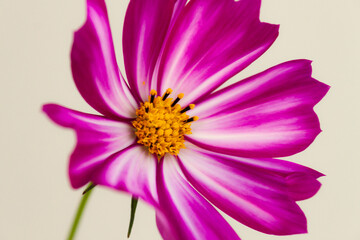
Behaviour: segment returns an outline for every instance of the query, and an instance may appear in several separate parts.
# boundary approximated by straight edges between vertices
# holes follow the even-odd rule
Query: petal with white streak
[[[73,152],[70,158],[69,171],[70,182],[74,188],[78,188],[89,182],[93,173],[100,168],[107,158],[113,154],[122,150],[135,142],[135,135],[130,124],[126,122],[116,121],[100,116],[78,112],[55,104],[48,104],[43,106],[43,110],[53,121],[61,126],[73,129],[76,133],[77,139],[77,143]]]
[[[116,118],[133,118],[135,115],[135,111],[138,105],[130,91],[120,72],[116,61],[112,38],[105,2],[102,0],[87,0],[87,18],[85,23],[79,30],[75,32],[73,44],[71,52],[71,65],[74,81],[79,91],[88,104],[98,111],[106,116]]]
[[[240,222],[254,229],[265,233],[279,235],[285,235],[303,233],[307,231],[307,225],[305,216],[295,201],[299,196],[307,198],[315,194],[320,186],[319,182],[315,179],[323,175],[314,170],[292,163],[275,159],[251,159],[214,153],[188,144],[187,149],[181,151],[179,155],[180,164],[184,174],[193,186],[197,190],[206,198],[217,207]],[[306,176],[308,181],[302,183],[298,181],[298,186],[294,187],[294,184],[288,182],[288,179],[299,175]],[[297,196],[293,192],[299,193],[298,189],[307,190],[309,191]]]
[[[192,124],[192,134],[187,136],[188,140],[204,148],[222,153],[246,157],[275,157],[288,156],[300,152],[309,146],[321,131],[319,121],[316,114],[313,110],[314,105],[322,99],[328,90],[328,86],[312,78],[310,61],[304,60],[297,60],[284,63],[221,90],[211,95],[206,99],[198,104],[189,114],[199,116],[200,119]]]
[[[150,91],[156,87],[156,81],[152,82],[151,80],[160,54],[163,48],[164,41],[168,33],[169,28],[171,24],[172,18],[175,19],[181,10],[184,4],[183,0],[173,1],[175,0],[131,0],[128,6],[124,23],[123,36],[123,40],[124,62],[128,80],[132,90],[134,91],[139,99],[146,102]]]
[[[191,0],[180,13],[170,33],[166,43],[160,64],[158,84],[158,91],[163,92],[168,88],[172,88],[175,93],[184,93],[185,95],[181,102],[186,105],[205,95],[215,89],[231,77],[246,67],[266,51],[272,44],[275,40],[278,34],[278,26],[260,22],[259,18],[260,4],[260,0],[242,0],[238,1],[230,0]]]
[[[119,190],[125,191],[144,200],[150,204],[156,206],[158,201],[156,189],[156,172],[158,161],[154,155],[149,153],[145,147],[140,145],[135,144],[115,154],[108,158],[101,168],[97,170],[95,174],[91,177],[94,183],[104,185]]]
[[[167,155],[160,163],[158,170],[157,181],[158,192],[160,208],[157,212],[157,224],[160,232],[165,240],[181,240],[185,239],[190,240],[200,239],[215,240],[234,240],[239,238],[231,227],[223,218],[187,181],[183,175],[175,157],[171,155]]]

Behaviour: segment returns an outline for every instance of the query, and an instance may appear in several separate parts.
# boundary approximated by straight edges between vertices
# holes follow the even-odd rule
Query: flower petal
[[[275,159],[250,159],[231,156],[214,153],[188,144],[187,149],[181,151],[179,155],[180,164],[184,174],[193,186],[197,190],[206,198],[217,207],[240,222],[254,229],[265,233],[279,235],[285,235],[303,233],[307,231],[306,217],[296,203],[292,193],[299,189],[305,190],[308,184],[316,184],[319,188],[320,186],[316,178],[323,175],[311,169],[292,163]],[[294,184],[288,182],[288,179],[298,175],[306,176],[309,181],[303,183],[297,182],[300,185],[294,188]],[[307,197],[313,196],[316,192],[310,185],[308,188]]]
[[[135,142],[135,136],[132,128],[127,122],[115,121],[99,116],[79,112],[54,104],[48,104],[43,106],[43,110],[53,121],[61,126],[74,129],[77,136],[77,143],[73,152],[70,158],[69,169],[69,175],[71,183],[74,188],[78,188],[89,182],[91,176],[104,162],[109,156],[127,147]]]
[[[175,21],[176,21],[178,16],[179,16],[180,13],[183,9],[184,8],[187,1],[188,0],[175,0],[174,10],[173,13],[170,26],[172,26]]]
[[[228,79],[243,69],[255,60],[269,48],[276,38],[278,34],[278,26],[262,23],[259,20],[260,0],[241,0],[239,1],[227,0],[220,1],[216,0],[192,0],[185,7],[176,21],[167,41],[162,59],[160,64],[158,90],[163,93],[167,88],[172,88],[175,93],[184,93],[185,97],[182,99],[182,103],[186,105],[215,89]]]
[[[103,185],[131,193],[131,194],[141,198],[152,205],[157,206],[158,201],[156,189],[156,172],[158,160],[154,155],[149,153],[145,147],[135,144],[109,157],[100,169],[93,175],[92,180],[94,183]]]
[[[165,240],[181,240],[185,239],[190,240],[192,239],[223,240],[227,239],[232,240],[239,238],[231,227],[215,209],[195,190],[191,186],[184,177],[181,171],[177,161],[173,155],[165,155],[164,159],[160,161],[160,165],[158,169],[157,182],[160,208],[157,212],[157,222],[159,230]]]
[[[316,177],[315,177],[311,175],[302,173],[295,173],[286,177],[286,181],[288,189],[288,193],[290,197],[296,201],[304,200],[310,198],[316,194],[320,188],[321,184],[318,180],[317,182]]]
[[[142,101],[146,101],[152,88],[151,78],[166,36],[173,14],[177,15],[184,3],[182,0],[177,1],[169,0],[131,0],[127,9],[124,25],[123,34],[123,46],[125,67],[129,83],[132,89]]]
[[[298,60],[281,64],[261,73],[219,91],[209,96],[209,98],[198,104],[194,110],[189,111],[189,115],[196,115],[201,118],[192,125],[192,135],[187,136],[188,140],[204,148],[222,153],[247,157],[276,157],[292,155],[303,150],[309,146],[320,132],[319,120],[313,110],[314,105],[325,95],[330,87],[312,78],[310,61],[304,60]]]
[[[113,44],[106,7],[103,0],[87,0],[87,19],[85,23],[74,35],[74,40],[71,53],[71,64],[74,81],[79,91],[85,100],[95,109],[106,116],[113,117],[130,118],[134,117],[137,104],[128,87],[121,75],[119,71],[115,56]]]

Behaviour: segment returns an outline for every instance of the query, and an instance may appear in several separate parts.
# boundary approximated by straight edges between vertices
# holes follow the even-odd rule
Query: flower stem
[[[69,233],[68,240],[73,240],[75,235],[80,221],[82,216],[82,214],[87,203],[89,197],[90,197],[92,190],[94,186],[91,182],[86,188],[87,191],[86,192],[82,197],[81,201],[78,208],[77,212],[73,221],[71,229]]]
[[[135,217],[136,207],[137,209],[138,198],[137,198],[134,196],[132,196],[131,203],[131,213],[129,225],[128,229],[127,238],[131,237],[130,236],[134,221]]]

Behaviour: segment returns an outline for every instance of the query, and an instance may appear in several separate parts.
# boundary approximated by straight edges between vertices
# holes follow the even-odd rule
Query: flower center
[[[185,94],[179,94],[175,100],[167,97],[172,93],[172,89],[168,89],[163,96],[157,96],[157,92],[151,89],[150,93],[149,100],[141,105],[136,111],[137,118],[131,123],[135,128],[135,133],[138,139],[138,143],[142,144],[147,147],[150,153],[155,154],[160,158],[166,153],[177,155],[181,148],[185,148],[184,143],[184,135],[191,134],[191,122],[198,120],[197,116],[191,118],[185,113],[196,105],[192,104],[182,109],[178,103]]]

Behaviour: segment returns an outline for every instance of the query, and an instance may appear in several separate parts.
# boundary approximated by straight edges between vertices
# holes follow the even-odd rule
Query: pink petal
[[[87,19],[85,23],[74,35],[74,40],[71,55],[71,64],[74,80],[79,91],[85,100],[95,109],[106,116],[113,117],[130,118],[134,117],[137,104],[128,87],[121,75],[118,68],[115,56],[111,33],[109,25],[107,12],[105,4],[103,0],[87,0]]]
[[[167,34],[172,16],[175,17],[182,8],[184,1],[155,0],[131,0],[128,6],[124,24],[123,37],[123,46],[125,66],[128,79],[130,86],[137,94],[141,100],[146,101],[149,95],[150,90],[156,87],[156,82],[153,82],[153,88],[152,85],[151,80],[158,57],[163,46],[164,40]]]
[[[177,18],[185,6],[185,5],[187,1],[188,0],[175,0],[174,10],[173,13],[171,21],[171,24],[170,25],[172,26],[177,19]],[[171,27],[169,28],[171,29]],[[169,35],[169,32],[168,33]]]
[[[94,183],[103,185],[131,193],[131,194],[141,198],[152,205],[156,206],[158,201],[156,189],[156,172],[158,160],[154,155],[149,153],[145,147],[135,144],[109,157],[99,170],[93,175],[92,180]]]
[[[168,38],[162,58],[159,71],[159,88],[160,92],[164,92],[168,88],[172,88],[175,93],[184,93],[186,97],[181,101],[185,105],[210,92],[219,86],[228,79],[243,69],[251,63],[267,50],[277,37],[278,33],[278,26],[262,23],[259,20],[260,0],[243,0],[239,1],[227,0],[193,0],[188,3],[180,14]]]
[[[286,181],[288,189],[288,193],[291,198],[297,201],[304,200],[309,198],[313,196],[317,193],[321,186],[321,183],[314,178],[314,176],[308,174],[300,173],[295,173],[288,176],[287,175]]]
[[[61,126],[74,129],[77,136],[77,143],[73,152],[70,158],[69,169],[69,175],[71,183],[74,188],[78,188],[84,185],[90,181],[91,176],[96,170],[100,168],[106,159],[113,154],[127,147],[135,142],[135,137],[133,129],[127,122],[115,121],[99,116],[79,112],[54,104],[48,104],[43,106],[43,110],[53,121]]]
[[[195,190],[191,186],[184,177],[181,171],[177,161],[173,155],[166,155],[160,163],[158,170],[157,181],[160,208],[157,212],[157,224],[162,237],[166,240],[181,240],[185,239],[189,240],[193,239],[222,240],[230,239],[228,240],[240,239],[233,230],[218,212]]]
[[[200,120],[192,124],[192,134],[188,136],[188,140],[207,149],[223,153],[247,157],[275,157],[292,155],[307,148],[321,131],[317,116],[313,110],[314,105],[321,100],[328,90],[328,86],[312,78],[310,61],[304,60],[298,60],[281,64],[259,74],[237,83],[213,94],[196,106],[189,114],[199,116]]]
[[[185,175],[190,182],[201,194],[222,211],[244,224],[254,229],[265,233],[279,235],[285,235],[303,233],[307,232],[307,225],[305,216],[301,210],[295,202],[294,196],[297,189],[309,190],[301,196],[309,197],[316,193],[320,185],[316,179],[323,175],[313,170],[293,163],[274,159],[251,159],[214,153],[194,146],[189,144],[186,149],[181,151],[179,155],[180,163],[182,169]],[[299,175],[303,176],[309,180],[303,183],[297,182],[298,186],[288,182],[287,180]],[[306,186],[315,184],[318,187],[315,189],[311,186]]]

